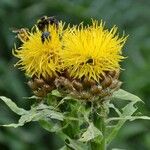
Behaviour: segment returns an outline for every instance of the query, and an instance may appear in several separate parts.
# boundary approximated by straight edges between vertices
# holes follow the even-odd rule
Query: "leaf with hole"
[[[84,132],[79,140],[79,141],[86,142],[87,142],[94,139],[94,138],[99,137],[99,140],[102,140],[103,136],[101,131],[95,127],[93,123],[90,123],[89,126],[85,132]]]

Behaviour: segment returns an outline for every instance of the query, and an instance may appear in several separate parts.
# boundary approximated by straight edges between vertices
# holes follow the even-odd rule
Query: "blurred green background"
[[[17,61],[12,55],[12,49],[16,41],[15,36],[11,31],[12,28],[31,27],[36,21],[40,17],[44,15],[51,16],[55,16],[59,19],[66,21],[67,23],[76,24],[81,22],[90,23],[90,19],[93,18],[106,21],[106,26],[110,28],[114,25],[118,26],[121,33],[125,30],[125,33],[130,35],[124,49],[124,55],[129,57],[122,63],[123,69],[121,79],[123,82],[123,88],[137,95],[145,101],[145,105],[140,106],[140,111],[144,114],[150,115],[150,38],[150,0],[74,0],[45,0],[41,1],[31,0],[33,1],[25,0],[0,0],[0,95],[4,95],[13,99],[18,105],[27,109],[33,102],[22,98],[22,97],[31,96],[31,92],[26,83],[26,80],[23,73],[12,65]],[[52,134],[50,135],[36,123],[30,123],[25,126],[17,129],[0,127],[0,150],[29,150],[33,149],[38,150],[57,150],[62,144],[60,140]],[[138,120],[139,121],[129,122],[123,127],[117,136],[117,139],[110,145],[109,150],[116,148],[131,150],[150,150],[150,122]],[[15,115],[0,101],[0,124],[15,122],[19,117]]]

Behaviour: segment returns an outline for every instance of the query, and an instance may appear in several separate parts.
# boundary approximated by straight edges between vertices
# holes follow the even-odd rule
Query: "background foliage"
[[[12,66],[17,61],[12,55],[11,50],[16,42],[15,35],[11,32],[12,28],[31,27],[36,21],[40,17],[44,15],[50,16],[54,15],[58,18],[72,24],[78,23],[84,20],[85,23],[89,23],[91,18],[106,20],[106,27],[112,27],[115,23],[118,27],[121,34],[124,30],[129,36],[128,41],[124,49],[124,55],[128,57],[122,65],[125,70],[122,70],[121,80],[123,81],[123,88],[137,95],[145,101],[145,105],[140,106],[141,113],[149,115],[150,113],[150,99],[149,95],[150,91],[150,38],[150,1],[148,0],[90,0],[48,0],[38,1],[34,0],[30,1],[24,0],[0,0],[0,74],[0,95],[4,95],[13,99],[18,105],[27,109],[34,102],[21,97],[31,96],[31,92],[26,84],[26,80],[23,73]],[[50,135],[44,130],[40,128],[38,124],[34,123],[30,123],[23,127],[15,129],[0,127],[0,148],[3,150],[28,150],[32,149],[41,150],[49,150],[47,149],[55,150],[59,148],[62,143],[54,135]],[[136,121],[127,123],[121,130],[116,139],[108,149],[112,149],[113,147],[124,148],[128,150],[150,150],[150,122],[141,120],[143,121]],[[0,124],[15,122],[18,118],[0,101]]]

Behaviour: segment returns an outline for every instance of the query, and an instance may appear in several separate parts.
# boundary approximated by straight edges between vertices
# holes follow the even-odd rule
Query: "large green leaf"
[[[125,120],[125,116],[130,116],[137,110],[134,106],[134,102],[131,102],[125,106],[122,110],[123,111],[121,115],[118,117],[124,117],[124,119],[123,120],[119,120],[118,122],[114,127],[107,137],[106,142],[109,143],[114,139],[120,129],[127,120],[126,118]],[[115,109],[117,109],[116,107]],[[108,123],[108,120],[107,121]]]
[[[23,109],[18,107],[12,100],[3,96],[0,96],[0,99],[4,102],[5,102],[8,107],[14,112],[19,115],[23,115],[27,113],[27,111]]]
[[[17,124],[13,124],[5,125],[2,126],[11,127],[16,127],[14,128],[21,126],[23,126],[25,123],[33,121],[45,120],[49,120],[53,119],[61,121],[63,121],[64,117],[62,113],[55,111],[52,106],[48,106],[43,104],[39,104],[36,106],[30,107],[32,108],[28,111],[18,107],[12,100],[5,97],[0,96],[2,97],[0,97],[12,111],[21,116]]]
[[[138,102],[143,101],[140,98],[128,92],[121,89],[113,93],[113,99],[117,100],[118,99],[122,101],[128,101],[128,103],[121,109],[123,110],[121,110],[113,105],[113,104],[110,103],[110,108],[113,108],[118,115],[118,117],[116,117],[108,118],[106,121],[107,124],[111,123],[111,121],[118,121],[113,127],[111,131],[108,135],[106,140],[108,144],[109,143],[114,139],[114,138],[120,129],[127,120],[142,119],[149,119],[149,117],[143,116],[144,117],[140,116],[131,116],[136,112],[137,108],[134,105]]]

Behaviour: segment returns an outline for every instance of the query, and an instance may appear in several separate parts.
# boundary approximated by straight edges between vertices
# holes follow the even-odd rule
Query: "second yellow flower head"
[[[119,38],[118,34],[116,35],[117,31],[117,27],[113,27],[110,31],[106,29],[104,29],[104,25],[101,21],[100,23],[97,21],[93,21],[91,26],[89,26],[83,27],[83,25],[75,26],[65,33],[63,37],[64,44],[64,48],[61,54],[61,57],[63,61],[64,66],[68,71],[72,77],[79,78],[85,76],[89,78],[98,81],[101,77],[106,71],[113,71],[119,69],[119,62],[124,58],[122,55],[122,48],[125,42],[127,37],[122,36],[124,37]]]

